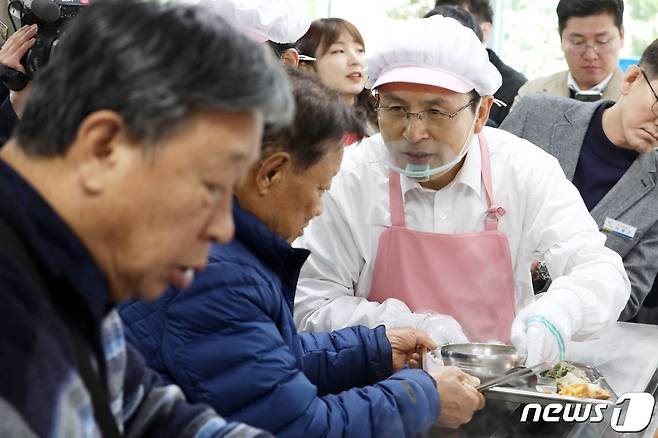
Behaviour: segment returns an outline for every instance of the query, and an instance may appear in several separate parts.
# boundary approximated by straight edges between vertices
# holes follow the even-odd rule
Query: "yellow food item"
[[[561,385],[559,393],[561,395],[583,398],[606,400],[612,398],[609,392],[593,384],[581,383],[574,383],[569,385]]]

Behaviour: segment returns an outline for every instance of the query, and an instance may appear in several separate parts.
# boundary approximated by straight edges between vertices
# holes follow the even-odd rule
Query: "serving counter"
[[[648,392],[658,397],[658,326],[626,323],[617,323],[604,332],[597,339],[584,342],[574,342],[569,345],[567,360],[595,366],[603,375],[612,389],[619,395],[630,392]],[[422,436],[426,438],[479,437],[559,437],[605,438],[620,436],[635,438],[654,438],[658,429],[658,411],[655,404],[652,421],[643,432],[632,434],[619,434],[610,427],[609,415],[601,424],[553,422],[521,423],[520,419],[524,405],[489,399],[485,408],[474,416],[473,421],[456,430],[435,427]]]

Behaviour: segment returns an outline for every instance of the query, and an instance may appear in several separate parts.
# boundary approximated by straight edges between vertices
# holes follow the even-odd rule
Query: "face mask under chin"
[[[394,171],[417,181],[418,182],[426,182],[431,181],[432,177],[439,176],[449,171],[462,161],[464,157],[468,152],[472,138],[475,125],[477,121],[477,114],[479,113],[480,103],[478,103],[473,120],[467,134],[467,136],[458,154],[452,159],[437,167],[431,168],[429,163],[408,163],[404,169],[390,162],[387,166]]]

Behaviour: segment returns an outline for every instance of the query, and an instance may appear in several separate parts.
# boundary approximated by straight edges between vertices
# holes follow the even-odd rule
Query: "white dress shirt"
[[[585,91],[594,91],[598,92],[603,93],[612,79],[614,73],[611,73],[609,76],[599,83],[592,87]],[[583,91],[578,85],[575,80],[570,70],[567,76],[567,87],[575,92],[579,92]]]
[[[508,211],[500,220],[497,228],[508,237],[514,272],[516,311],[534,300],[530,269],[533,260],[544,259],[554,280],[547,294],[574,294],[577,309],[571,309],[575,338],[585,338],[617,319],[630,294],[630,285],[619,255],[604,246],[605,236],[598,229],[576,189],[566,178],[557,160],[536,146],[502,130],[485,127],[484,134],[488,141],[491,159],[494,202]],[[328,331],[359,324],[374,327],[380,324],[390,325],[412,311],[401,301],[391,298],[381,303],[368,301],[380,235],[391,223],[390,214],[387,163],[391,158],[379,134],[346,149],[341,169],[325,196],[323,213],[313,220],[294,246],[311,249],[311,255],[302,270],[295,300],[294,318],[301,331]],[[474,137],[462,168],[451,183],[437,191],[422,188],[417,182],[401,175],[401,187],[404,199],[406,224],[409,229],[437,233],[466,233],[483,231],[487,202],[481,178],[481,156],[478,139]]]

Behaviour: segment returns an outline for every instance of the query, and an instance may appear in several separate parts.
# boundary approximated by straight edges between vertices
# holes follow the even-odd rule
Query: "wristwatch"
[[[540,279],[544,281],[548,281],[552,278],[551,277],[549,272],[545,261],[540,261],[537,268],[537,271]]]

